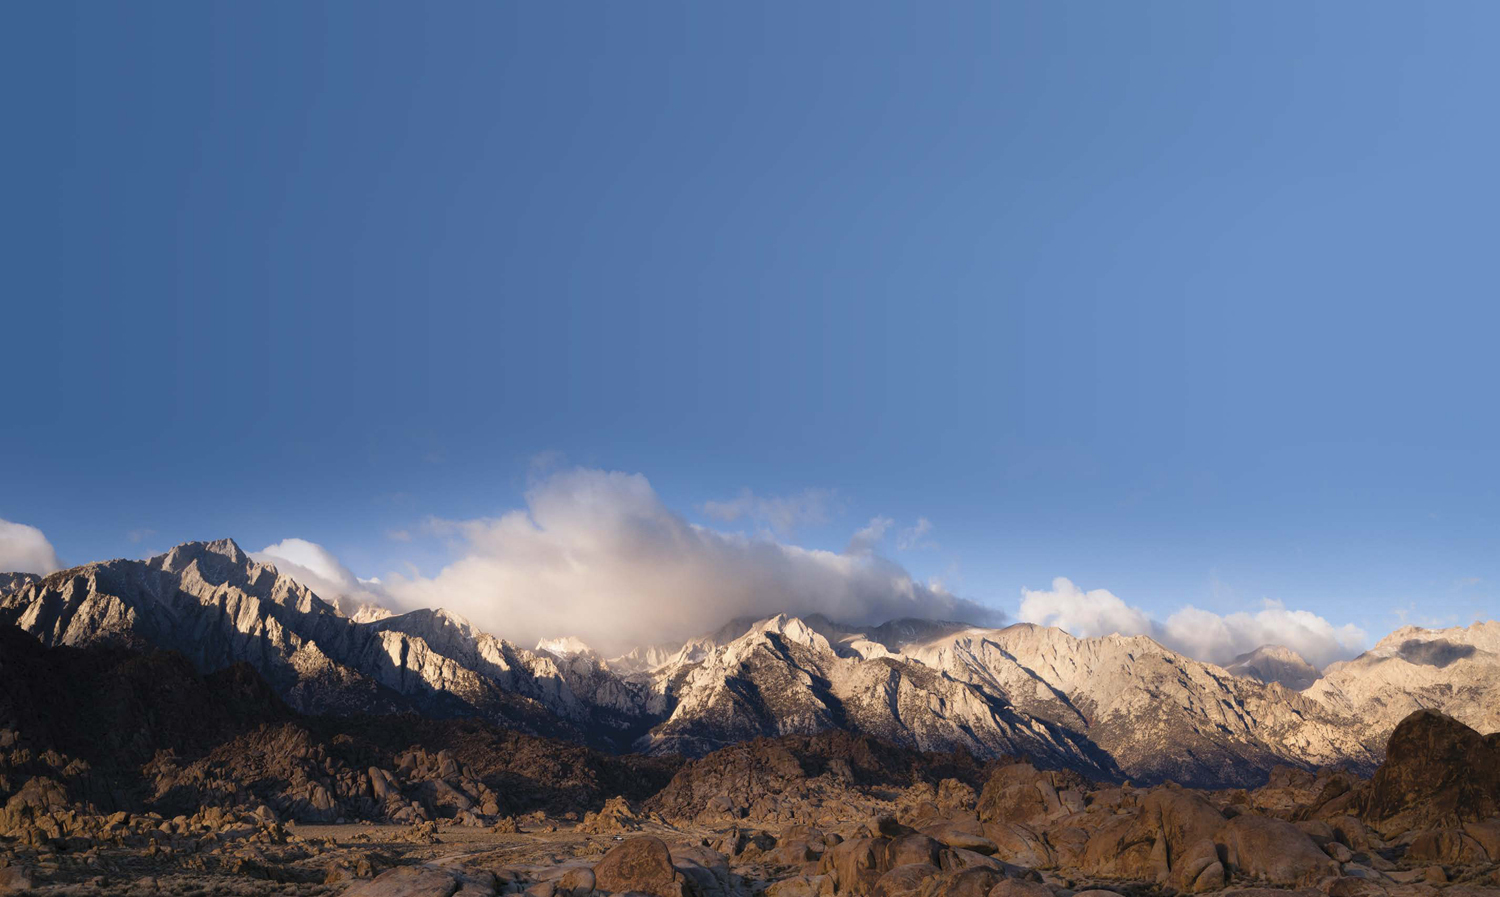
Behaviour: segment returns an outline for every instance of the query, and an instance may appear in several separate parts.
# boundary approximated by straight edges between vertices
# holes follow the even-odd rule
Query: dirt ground
[[[339,894],[352,884],[357,876],[398,866],[436,861],[457,862],[473,867],[546,866],[601,857],[622,836],[580,833],[571,830],[498,833],[486,829],[451,827],[414,838],[413,827],[362,823],[334,825],[289,824],[286,844],[228,845],[212,852],[156,852],[100,846],[80,854],[42,851],[10,858],[31,868],[34,885],[28,893],[56,895],[100,895],[192,897],[294,895],[310,897]],[[705,834],[649,825],[650,832],[672,842],[700,838]]]

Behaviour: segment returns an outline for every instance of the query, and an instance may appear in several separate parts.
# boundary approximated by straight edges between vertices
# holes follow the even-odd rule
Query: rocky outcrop
[[[1250,815],[1241,815],[1229,821],[1220,835],[1229,869],[1250,878],[1264,881],[1276,886],[1289,887],[1315,885],[1326,878],[1339,876],[1340,865],[1316,845],[1311,837],[1289,821]]]
[[[1389,741],[1385,761],[1372,780],[1365,815],[1366,820],[1381,828],[1397,830],[1416,827],[1455,826],[1500,815],[1500,733],[1484,736],[1453,718],[1431,710],[1419,710],[1406,717],[1396,728]]]
[[[601,834],[640,831],[641,823],[624,797],[616,796],[605,802],[604,806],[597,811],[588,813],[578,827],[578,831]]]
[[[11,572],[0,572],[0,595],[15,591],[39,581],[41,577],[35,574]]]
[[[369,881],[357,882],[344,893],[345,897],[493,897],[496,893],[494,876],[480,870],[424,865],[401,866],[382,873]]]
[[[596,889],[610,893],[632,893],[664,897],[685,897],[698,891],[690,886],[689,879],[674,866],[671,851],[661,839],[649,836],[641,836],[628,839],[611,849],[592,869]]]
[[[927,784],[936,798],[941,782],[953,781],[946,787],[951,801],[956,790],[982,782],[983,768],[967,754],[929,755],[866,736],[834,730],[813,736],[788,736],[778,739],[757,739],[728,747],[685,764],[659,793],[646,802],[645,810],[673,819],[689,819],[703,824],[824,825],[867,815],[868,805],[862,791],[877,786],[904,788],[914,782]]]
[[[1082,809],[1081,790],[1087,786],[1086,780],[1073,771],[1040,771],[1029,763],[1023,762],[1004,766],[994,772],[986,782],[977,802],[977,812],[981,821],[992,823],[1021,823],[1030,824],[1061,816]]]

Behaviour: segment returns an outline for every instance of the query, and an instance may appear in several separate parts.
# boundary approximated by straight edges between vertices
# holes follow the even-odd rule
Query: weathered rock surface
[[[681,897],[695,892],[689,888],[687,877],[674,866],[670,849],[660,838],[641,836],[628,839],[609,851],[592,870],[596,889],[612,893],[636,893],[664,897]]]
[[[924,755],[868,736],[832,731],[812,736],[793,735],[777,739],[758,739],[730,746],[685,764],[662,790],[645,803],[644,810],[671,818],[688,819],[705,824],[834,825],[865,815],[863,789],[880,786],[903,788],[914,782],[925,782],[936,799],[939,784],[947,782],[948,801],[963,800],[958,795],[984,780],[984,768],[968,754]]]
[[[1500,815],[1500,732],[1486,737],[1455,719],[1434,711],[1419,710],[1406,717],[1395,729],[1389,741],[1386,761],[1372,779],[1365,819],[1384,828],[1455,826]]]
[[[1220,836],[1225,850],[1225,858],[1231,871],[1278,886],[1294,887],[1315,885],[1324,879],[1339,875],[1339,864],[1318,847],[1309,836],[1290,822],[1266,817],[1243,815],[1229,821]]]

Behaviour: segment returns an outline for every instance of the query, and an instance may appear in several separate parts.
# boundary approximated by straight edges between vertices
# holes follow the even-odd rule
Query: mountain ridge
[[[438,608],[391,614],[360,608],[352,616],[228,540],[183,544],[148,560],[105,560],[38,577],[0,578],[0,624],[15,625],[46,645],[118,644],[178,650],[204,673],[248,662],[293,709],[334,714],[415,711],[433,717],[472,716],[537,734],[568,738],[609,749],[695,756],[754,737],[847,729],[925,750],[965,750],[983,758],[1018,753],[1044,766],[1073,768],[1098,779],[1249,785],[1263,781],[1275,765],[1375,768],[1394,723],[1412,709],[1429,708],[1452,714],[1482,731],[1499,729],[1500,684],[1500,622],[1447,630],[1401,629],[1360,657],[1335,665],[1301,689],[1287,687],[1277,672],[1302,670],[1290,652],[1265,648],[1226,667],[1195,661],[1140,635],[1078,639],[1059,629],[1021,623],[996,630],[955,622],[905,619],[870,627],[847,626],[820,616],[734,620],[714,632],[682,643],[639,648],[609,661],[567,636],[524,649]]]

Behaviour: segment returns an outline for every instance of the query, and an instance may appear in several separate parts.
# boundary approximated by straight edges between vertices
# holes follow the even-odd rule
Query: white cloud
[[[871,519],[867,525],[859,530],[854,534],[845,550],[846,554],[853,555],[872,555],[877,545],[884,540],[886,534],[894,525],[894,521],[889,517],[878,516]]]
[[[1104,589],[1083,592],[1070,579],[1056,578],[1050,591],[1024,590],[1019,616],[1023,621],[1059,627],[1080,638],[1113,634],[1150,636],[1166,646],[1200,660],[1225,665],[1241,654],[1267,644],[1285,645],[1319,668],[1361,652],[1366,642],[1366,632],[1353,625],[1336,626],[1311,611],[1287,609],[1282,603],[1267,599],[1256,613],[1242,611],[1223,615],[1188,605],[1171,614],[1163,624]]]
[[[1019,616],[1025,622],[1061,628],[1076,636],[1086,638],[1113,634],[1130,635],[1156,635],[1156,626],[1146,613],[1130,606],[1107,590],[1099,589],[1084,592],[1066,577],[1054,578],[1051,591],[1024,590]]]
[[[788,496],[758,496],[746,487],[735,498],[725,501],[707,501],[701,507],[702,512],[713,519],[729,522],[746,519],[767,527],[780,536],[787,536],[803,525],[816,525],[828,522],[830,508],[836,497],[832,490],[810,489]]]
[[[250,554],[254,560],[274,565],[278,570],[313,590],[319,597],[337,604],[345,612],[351,612],[360,604],[385,604],[384,596],[378,592],[379,578],[362,580],[345,567],[334,554],[319,544],[297,538],[290,538]]]
[[[60,569],[60,563],[53,547],[42,532],[35,527],[0,519],[0,572],[21,572],[45,575]]]
[[[923,538],[933,529],[931,521],[924,517],[919,517],[915,525],[911,527],[903,529],[897,537],[897,549],[903,551],[915,548],[934,548],[936,544]]]
[[[1188,605],[1169,616],[1165,624],[1164,643],[1191,656],[1221,664],[1262,645],[1277,644],[1291,649],[1320,669],[1338,660],[1348,659],[1363,650],[1367,640],[1366,632],[1351,624],[1336,626],[1324,618],[1309,611],[1288,609],[1280,602],[1267,599],[1256,613],[1238,612],[1223,616]]]
[[[518,643],[529,644],[541,639],[573,634],[604,650],[699,635],[735,617],[818,612],[849,623],[871,623],[908,615],[994,624],[1003,614],[915,580],[902,567],[869,551],[839,553],[801,548],[766,537],[727,533],[691,524],[664,506],[644,476],[575,468],[536,481],[526,495],[527,508],[487,519],[431,522],[432,531],[451,535],[461,556],[432,578],[394,574],[385,578],[384,591],[404,607],[441,606],[461,614],[485,630]]]

